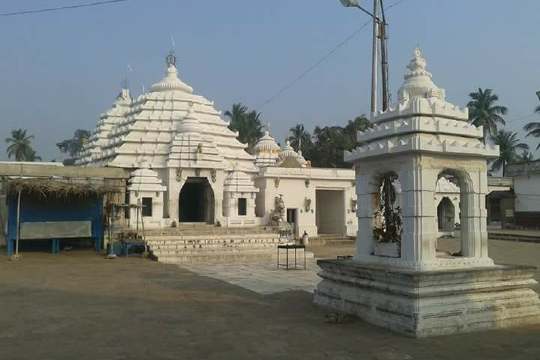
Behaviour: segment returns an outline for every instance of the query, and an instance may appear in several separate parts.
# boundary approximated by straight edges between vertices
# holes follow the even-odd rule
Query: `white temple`
[[[330,169],[312,168],[303,156],[292,148],[288,142],[281,148],[267,131],[254,146],[254,156],[246,152],[247,146],[237,140],[238,134],[229,129],[229,124],[221,118],[213,103],[202,96],[194,94],[193,88],[179,78],[174,54],[167,56],[165,77],[151,87],[150,91],[132,99],[128,89],[122,89],[111,110],[102,115],[89,143],[84,148],[76,162],[80,166],[104,166],[125,168],[131,170],[131,178],[128,185],[129,203],[144,205],[143,215],[147,228],[165,228],[180,223],[205,223],[231,227],[248,227],[286,222],[291,223],[297,236],[306,232],[311,236],[326,233],[354,236],[356,232],[356,198],[354,192],[354,171],[347,169]],[[323,201],[325,206],[316,206]]]

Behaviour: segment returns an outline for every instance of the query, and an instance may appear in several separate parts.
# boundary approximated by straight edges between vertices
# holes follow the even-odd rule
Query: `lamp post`
[[[388,75],[388,51],[386,43],[387,37],[387,25],[384,12],[383,0],[373,0],[373,12],[368,11],[359,4],[359,0],[340,0],[341,4],[346,7],[355,7],[373,18],[372,63],[371,96],[371,116],[373,117],[376,113],[378,105],[377,104],[377,93],[378,87],[377,83],[378,75],[378,69],[379,47],[377,40],[380,40],[381,66],[382,94],[382,110],[387,111],[389,104]],[[379,8],[382,17],[379,17]]]

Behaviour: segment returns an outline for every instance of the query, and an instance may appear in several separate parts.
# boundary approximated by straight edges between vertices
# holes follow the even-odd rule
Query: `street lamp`
[[[381,62],[382,96],[382,107],[383,111],[387,111],[389,104],[388,75],[387,36],[387,25],[384,11],[383,0],[373,0],[373,12],[368,11],[359,4],[359,0],[339,0],[344,7],[354,7],[362,11],[372,17],[373,21],[372,63],[371,100],[371,115],[374,116],[377,110],[377,84],[379,48],[377,41],[379,38],[380,42]],[[382,17],[379,17],[379,6]]]

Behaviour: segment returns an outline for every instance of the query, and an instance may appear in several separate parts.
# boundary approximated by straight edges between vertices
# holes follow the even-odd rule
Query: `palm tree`
[[[305,130],[304,125],[298,123],[296,126],[289,129],[290,136],[286,139],[290,141],[290,145],[298,151],[302,151],[305,156],[311,149],[312,144],[311,135],[308,131]]]
[[[261,118],[261,113],[254,111],[248,111],[247,107],[239,103],[233,105],[231,111],[226,111],[224,115],[230,118],[230,122],[229,129],[239,132],[238,140],[243,143],[248,145],[248,152],[252,152],[254,146],[257,141],[262,135],[262,130],[263,128]]]
[[[524,162],[528,163],[532,161],[534,161],[534,154],[532,153],[528,150],[524,150],[517,156],[516,160],[519,162]]]
[[[525,143],[521,143],[519,138],[517,138],[517,133],[511,131],[499,130],[495,136],[492,137],[496,145],[499,145],[499,149],[500,153],[499,158],[493,162],[492,166],[492,170],[497,171],[502,168],[503,177],[506,175],[506,164],[516,161],[518,157],[517,152],[519,150],[528,150],[529,146]]]
[[[73,137],[69,139],[64,140],[56,144],[61,152],[69,154],[70,157],[73,158],[81,151],[84,145],[89,139],[91,135],[90,131],[82,129],[77,129],[74,133]]]
[[[524,130],[527,131],[526,137],[531,136],[535,137],[536,138],[540,138],[540,122],[530,122],[524,126]],[[536,106],[535,111],[536,113],[540,113],[540,105]],[[540,147],[540,143],[535,147],[537,151]]]
[[[16,161],[34,161],[42,159],[38,156],[37,157],[35,150],[31,147],[31,142],[34,137],[33,135],[27,135],[27,129],[16,129],[11,131],[11,137],[4,139],[8,145],[7,150],[8,158],[14,157]]]
[[[484,89],[479,88],[477,92],[471,92],[469,95],[472,100],[466,105],[469,109],[469,121],[476,126],[483,126],[484,130],[484,141],[486,141],[488,136],[494,136],[497,132],[497,125],[506,125],[503,116],[508,112],[507,107],[496,104],[499,99],[497,95],[493,93],[492,89]]]

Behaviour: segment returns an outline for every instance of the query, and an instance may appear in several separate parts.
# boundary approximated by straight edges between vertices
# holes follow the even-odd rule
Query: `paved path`
[[[309,260],[307,266],[307,270],[293,270],[277,269],[276,262],[268,263],[222,264],[210,264],[182,265],[182,267],[202,276],[205,276],[224,281],[230,284],[238,286],[264,295],[288,291],[293,291],[300,290],[312,293],[320,279],[317,275],[319,269],[314,260]]]

